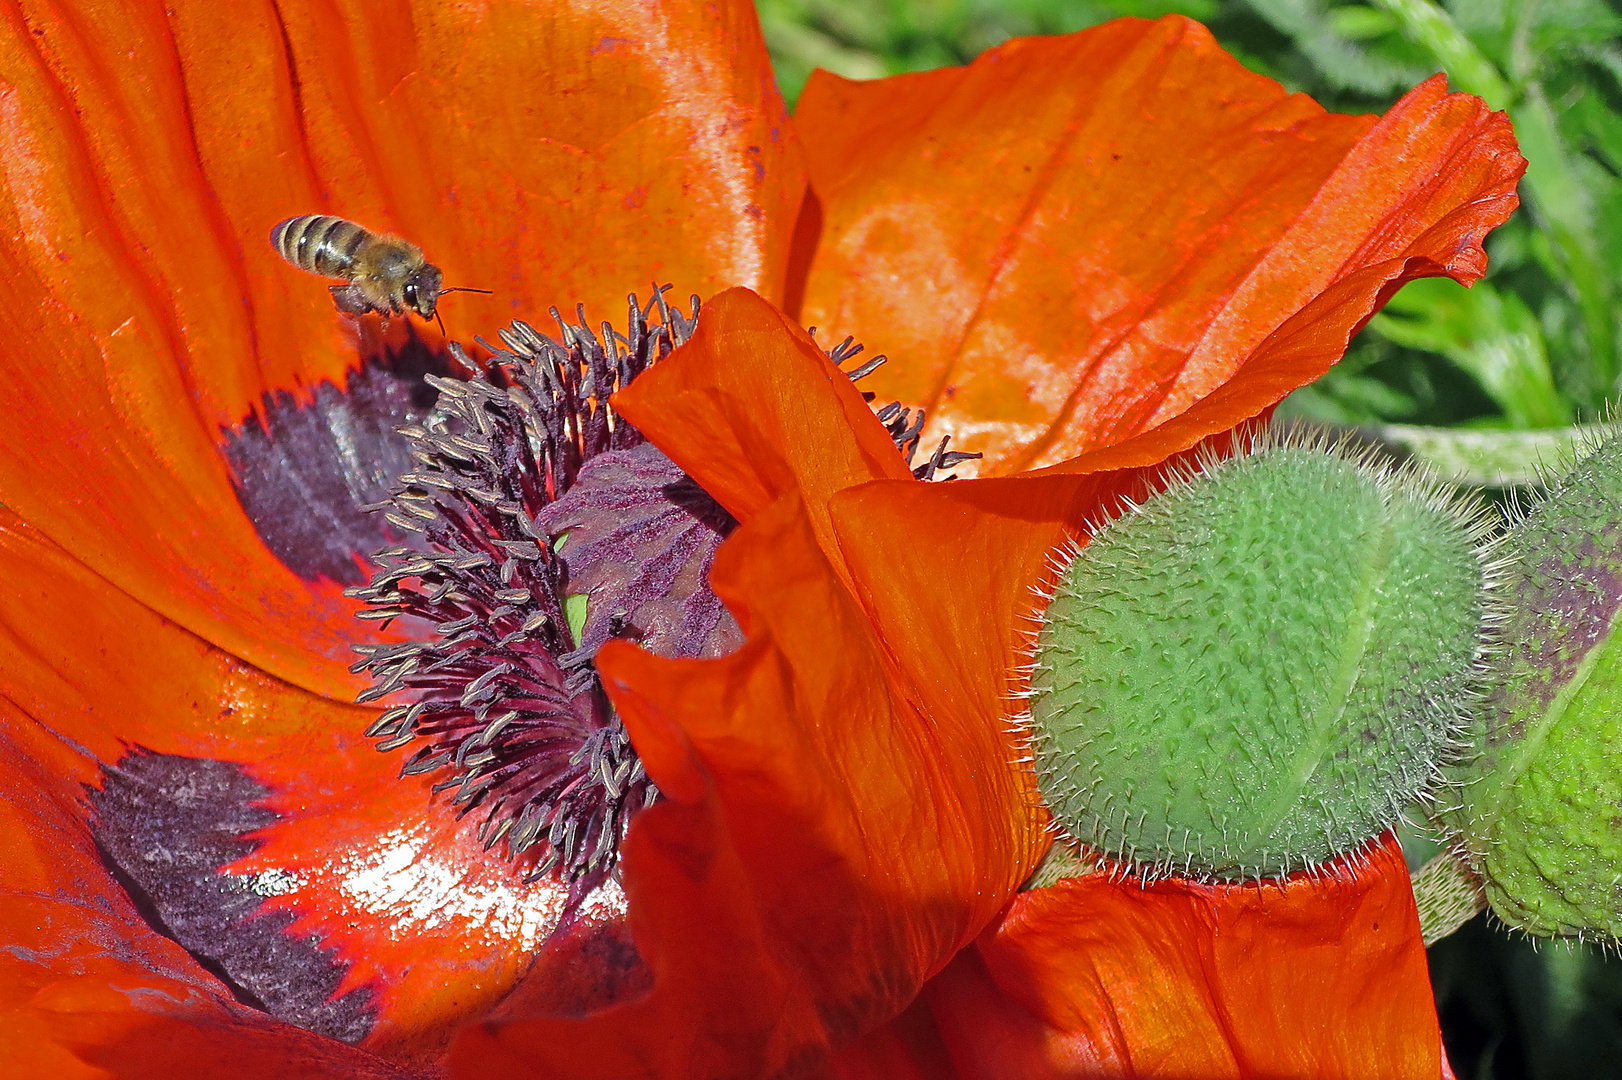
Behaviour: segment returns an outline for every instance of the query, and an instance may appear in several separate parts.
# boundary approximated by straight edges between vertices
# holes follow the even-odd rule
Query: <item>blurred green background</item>
[[[1469,452],[1548,452],[1556,429],[1599,419],[1622,387],[1622,9],[1622,0],[1376,0],[1360,4],[1321,0],[757,0],[783,92],[792,103],[814,67],[861,79],[964,62],[1013,35],[1071,32],[1122,15],[1156,16],[1176,12],[1198,19],[1242,62],[1339,112],[1382,112],[1407,89],[1437,71],[1511,115],[1529,169],[1521,187],[1522,209],[1488,240],[1489,276],[1468,291],[1443,278],[1407,285],[1353,343],[1345,359],[1323,378],[1288,398],[1281,414],[1364,427],[1412,448],[1422,438]],[[1622,962],[1594,950],[1534,945],[1479,917],[1430,950],[1432,974],[1449,1053],[1460,1080],[1622,1076]],[[1447,428],[1443,433],[1415,434],[1414,424]]]

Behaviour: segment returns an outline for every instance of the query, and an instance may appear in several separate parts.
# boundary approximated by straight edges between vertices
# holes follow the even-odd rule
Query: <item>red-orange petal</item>
[[[1327,875],[1259,885],[1215,886],[1168,880],[1147,887],[1095,873],[1020,895],[1003,919],[925,988],[925,994],[958,1076],[966,1080],[1017,1075],[1028,1079],[1118,1076],[1248,1080],[1279,1076],[1344,1077],[1384,1076],[1434,1080],[1442,1073],[1441,1045],[1417,914],[1401,849],[1389,833],[1369,849],[1367,866],[1340,865]]]
[[[958,1080],[943,1040],[925,999],[921,997],[892,1022],[877,1029],[839,1052],[833,1061],[833,1073],[841,1080]]]
[[[33,778],[0,777],[0,794],[27,801],[31,791],[101,784],[98,762],[115,763],[129,747],[242,764],[248,776],[271,791],[266,804],[282,817],[257,835],[258,848],[222,872],[248,874],[271,872],[299,886],[259,908],[293,913],[287,934],[316,936],[347,968],[341,992],[364,983],[372,987],[377,1015],[364,1046],[394,1058],[429,1060],[441,1052],[456,1028],[486,1014],[528,969],[562,909],[559,889],[521,884],[522,871],[481,848],[470,821],[459,821],[427,791],[431,778],[398,779],[399,757],[377,754],[362,732],[375,712],[306,693],[241,663],[117,591],[7,511],[0,510],[0,577],[14,585],[0,592],[0,694],[27,711],[36,755],[46,759]],[[230,999],[225,987],[144,923],[91,849],[82,797],[49,802],[10,836],[28,850],[47,848],[56,834],[82,838],[89,854],[60,892],[90,907],[100,897],[119,897],[122,922],[105,933],[108,951],[120,941],[134,975],[169,978],[173,968],[220,1000]],[[40,950],[35,981],[69,977],[74,972]],[[143,957],[155,950],[168,958],[163,969]],[[206,1008],[184,1022],[211,1025]],[[7,921],[0,929],[22,933],[23,924]]]
[[[1480,240],[1515,207],[1514,185],[1524,167],[1506,119],[1467,95],[1447,95],[1440,76],[1415,89],[1383,118],[1336,116],[1238,65],[1198,24],[1171,15],[1157,22],[1121,20],[1071,36],[1008,42],[965,67],[857,84],[818,72],[796,110],[816,196],[800,224],[791,310],[828,332],[854,335],[893,360],[872,377],[880,396],[931,409],[926,441],[946,431],[988,456],[983,471],[1005,472],[1064,460],[1162,425],[1222,387],[1230,393],[1201,434],[1228,428],[1327,370],[1354,331],[1403,280],[1444,273],[1469,283],[1485,269]]]
[[[655,977],[650,996],[583,1021],[527,1019],[488,1024],[464,1037],[451,1059],[457,1075],[745,1076],[819,1062],[853,1077],[899,1062],[929,1069],[929,1031],[916,1015],[882,1030],[918,986],[1003,909],[1046,845],[1045,821],[1010,728],[1026,631],[1050,552],[1107,501],[1141,479],[1136,473],[1046,475],[931,485],[896,478],[895,454],[856,394],[797,327],[749,293],[734,290],[710,304],[690,345],[618,398],[620,409],[743,520],[719,554],[711,579],[750,637],[743,649],[718,661],[665,661],[620,644],[599,654],[601,669],[647,769],[668,799],[634,824],[624,865],[633,934]]]
[[[103,3],[92,12],[30,0],[0,21],[0,254],[9,269],[0,314],[11,332],[0,368],[0,500],[141,601],[236,655],[309,689],[343,697],[357,685],[340,666],[353,628],[334,589],[302,583],[265,551],[239,508],[216,448],[222,426],[239,422],[265,393],[339,378],[357,359],[354,326],[335,314],[324,283],[279,261],[267,241],[271,225],[298,212],[333,211],[420,242],[453,283],[491,288],[495,295],[456,294],[445,302],[447,324],[464,340],[520,314],[539,321],[548,306],[586,302],[594,316],[616,316],[629,289],[645,292],[654,277],[703,294],[736,283],[779,291],[804,175],[749,4],[660,6],[508,5],[486,9],[430,0],[407,6],[370,0],[343,5]]]

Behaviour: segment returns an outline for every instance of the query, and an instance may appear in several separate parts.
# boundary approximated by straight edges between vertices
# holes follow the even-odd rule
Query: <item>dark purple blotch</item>
[[[102,788],[87,792],[94,812],[93,834],[104,861],[154,930],[179,943],[203,966],[223,981],[239,1001],[298,1027],[350,1043],[361,1041],[373,1027],[377,1012],[372,988],[360,987],[334,997],[347,968],[315,938],[287,933],[294,914],[284,911],[261,911],[266,895],[289,887],[293,882],[223,873],[220,868],[252,852],[256,845],[247,835],[274,822],[276,815],[258,804],[270,793],[235,763],[154,753],[137,748],[103,769]]]
[[[363,563],[374,551],[399,541],[382,516],[360,508],[386,498],[400,476],[412,466],[407,443],[395,428],[420,421],[434,405],[438,393],[422,379],[425,373],[447,374],[451,366],[413,337],[402,351],[367,361],[349,374],[343,389],[324,381],[303,404],[286,390],[265,396],[261,412],[225,433],[221,452],[229,465],[239,501],[266,547],[292,571],[307,580],[328,579],[344,584],[360,584],[370,576]]]

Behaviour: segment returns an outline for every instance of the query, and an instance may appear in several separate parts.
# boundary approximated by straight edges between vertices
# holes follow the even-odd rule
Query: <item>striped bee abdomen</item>
[[[284,259],[298,268],[328,277],[351,278],[355,254],[373,237],[370,232],[356,223],[332,215],[303,215],[284,220],[273,228],[271,235],[272,245]]]

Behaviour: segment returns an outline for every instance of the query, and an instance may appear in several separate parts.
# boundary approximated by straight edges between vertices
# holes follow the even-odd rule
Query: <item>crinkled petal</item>
[[[1166,880],[1146,887],[1098,872],[1020,895],[1002,920],[928,985],[924,993],[959,1078],[1117,1076],[1250,1080],[1268,1077],[1395,1077],[1436,1080],[1442,1069],[1441,1044],[1418,919],[1401,849],[1389,833],[1369,849],[1365,866],[1342,863],[1323,876],[1256,885],[1210,886]]]
[[[585,1021],[525,1020],[486,1026],[466,1036],[452,1060],[461,1069],[541,1076],[756,1076],[812,1065],[906,1007],[923,982],[991,920],[1042,853],[1041,822],[1008,732],[1012,700],[989,690],[1011,668],[1014,612],[986,604],[962,628],[988,631],[983,639],[941,633],[940,652],[915,673],[903,669],[915,656],[879,634],[861,599],[873,567],[842,557],[840,491],[878,478],[877,487],[914,489],[892,445],[857,393],[808,339],[759,298],[737,290],[710,304],[690,345],[617,399],[628,416],[743,521],[718,554],[710,580],[749,636],[741,650],[714,661],[670,661],[615,642],[599,653],[599,666],[645,766],[668,800],[636,818],[627,844],[624,875],[634,935],[655,979],[647,997]],[[961,657],[985,669],[961,676],[945,673]],[[1084,483],[1064,476],[1048,487]]]
[[[254,915],[289,912],[288,938],[316,938],[345,970],[338,992],[367,987],[377,1014],[362,1045],[395,1058],[428,1060],[440,1054],[456,1028],[486,1014],[530,967],[561,913],[562,891],[548,884],[522,885],[522,871],[479,845],[471,821],[461,821],[426,790],[432,778],[397,779],[398,758],[377,754],[362,733],[375,712],[321,698],[274,679],[211,646],[110,586],[16,517],[0,509],[0,578],[24,585],[0,591],[0,693],[27,713],[40,775],[0,783],[0,792],[28,803],[32,818],[0,834],[28,850],[46,850],[63,834],[87,852],[60,887],[69,904],[106,909],[99,897],[118,897],[123,913],[102,946],[125,958],[128,971],[169,978],[174,968],[219,1000],[230,1001],[225,987],[140,919],[92,847],[82,796],[32,806],[33,792],[102,785],[102,765],[115,767],[130,749],[239,764],[267,793],[259,803],[280,818],[251,836],[256,849],[219,870],[292,886],[266,898]],[[75,970],[40,948],[35,981],[69,977]],[[144,958],[154,950],[168,958],[160,969]]]
[[[703,293],[741,282],[774,293],[781,288],[790,225],[804,186],[798,154],[747,3],[644,6],[399,4],[139,4],[132,1],[85,8],[28,2],[0,21],[0,252],[8,269],[0,309],[10,333],[0,368],[0,500],[133,596],[236,656],[312,690],[344,697],[356,686],[339,664],[352,628],[336,589],[300,581],[265,550],[239,507],[218,449],[222,428],[240,422],[269,390],[300,390],[340,376],[378,336],[335,314],[324,282],[278,260],[267,239],[273,224],[297,213],[333,212],[417,240],[452,282],[495,291],[446,297],[446,323],[463,339],[513,318],[584,300],[599,317],[622,309],[624,293],[658,280]]]
[[[1008,472],[1067,459],[1160,426],[1223,387],[1228,396],[1207,406],[1201,435],[1229,428],[1319,375],[1341,355],[1352,332],[1406,279],[1444,273],[1469,283],[1485,270],[1481,239],[1517,205],[1513,188],[1524,166],[1505,117],[1432,78],[1379,119],[1335,115],[1240,66],[1198,24],[1171,15],[1159,21],[1119,20],[1073,36],[1016,40],[982,55],[970,66],[857,84],[818,72],[802,97],[794,119],[806,144],[815,197],[801,219],[789,311],[833,334],[853,334],[892,358],[869,388],[931,411],[924,442],[947,432],[988,456],[982,472]]]
[[[612,696],[666,802],[636,819],[624,866],[634,936],[654,976],[648,996],[583,1020],[519,1019],[474,1028],[452,1053],[456,1072],[545,1076],[738,1077],[799,1070],[865,1075],[1082,1075],[1112,1069],[1186,1076],[1348,1074],[1360,1045],[1430,1078],[1439,1072],[1439,1044],[1411,893],[1394,841],[1373,848],[1363,871],[1243,889],[1166,882],[1147,888],[1097,875],[1014,897],[1046,839],[1009,727],[1025,633],[1051,549],[1143,475],[1063,473],[935,485],[881,477],[848,449],[831,454],[826,471],[805,465],[845,414],[846,385],[814,376],[828,365],[758,298],[732,292],[710,307],[691,346],[621,399],[629,414],[744,519],[718,557],[711,580],[749,635],[745,647],[722,660],[678,663],[612,644],[599,657]],[[803,427],[776,414],[790,407],[820,421]],[[921,985],[930,1012],[905,1007]],[[766,379],[779,393],[749,396]]]

